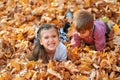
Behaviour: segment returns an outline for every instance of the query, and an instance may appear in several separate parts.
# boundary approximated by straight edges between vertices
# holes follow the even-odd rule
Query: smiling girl
[[[32,55],[31,60],[36,60],[40,59],[44,62],[47,62],[51,59],[60,61],[68,59],[67,58],[67,52],[66,47],[63,43],[59,41],[59,36],[58,29],[55,25],[49,24],[45,23],[47,24],[42,24],[38,30],[37,34],[38,34],[37,42],[36,42],[33,50],[33,54]]]

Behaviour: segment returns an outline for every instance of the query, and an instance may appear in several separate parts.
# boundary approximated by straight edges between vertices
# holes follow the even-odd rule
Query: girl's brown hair
[[[79,11],[81,10],[78,11],[74,13],[73,22],[75,26],[75,29],[78,31],[84,30],[88,30],[92,29],[93,25],[93,21],[94,21],[93,15],[89,12],[84,10]]]
[[[36,60],[40,59],[45,63],[47,63],[49,60],[50,59],[44,48],[44,46],[40,44],[39,37],[40,39],[42,34],[41,33],[42,30],[48,30],[52,28],[56,29],[56,31],[58,34],[59,37],[58,28],[56,26],[51,24],[45,23],[46,24],[42,24],[39,28],[37,34],[38,34],[38,38],[36,43],[35,44],[32,55],[31,60]]]

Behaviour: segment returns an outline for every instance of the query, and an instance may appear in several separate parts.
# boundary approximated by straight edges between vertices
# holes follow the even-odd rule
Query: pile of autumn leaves
[[[95,0],[92,0],[97,4],[93,4],[88,1],[90,0],[84,0],[86,1],[84,6],[80,5],[77,4],[71,1],[69,1],[65,4],[61,4],[61,6],[58,6],[57,2],[53,1],[49,7],[46,7],[45,3],[41,0],[34,0],[36,1],[28,0],[15,0],[17,1],[11,0],[2,0],[4,1],[0,1],[0,12],[1,10],[0,17],[0,80],[53,80],[102,80],[100,79],[109,80],[120,80],[120,43],[119,41],[120,39],[119,16],[116,17],[117,13],[118,15],[120,10],[118,2],[116,5],[112,6],[112,4],[103,2],[95,2]],[[55,23],[56,25],[60,24],[61,20],[63,19],[65,15],[64,14],[69,7],[74,11],[75,11],[84,7],[96,14],[96,18],[100,18],[103,14],[115,22],[114,28],[112,29],[114,34],[110,34],[110,38],[107,43],[107,47],[104,52],[95,51],[90,48],[86,46],[81,49],[77,48],[73,49],[72,50],[68,43],[66,46],[68,50],[68,60],[66,61],[59,62],[50,60],[48,64],[44,64],[39,60],[35,62],[36,61],[28,61],[26,57],[30,55],[32,51],[33,47],[33,40],[35,35],[35,31],[38,26],[42,23],[46,22]],[[114,12],[115,13],[114,18],[112,17]],[[99,14],[99,12],[100,11],[103,13]],[[106,20],[108,18],[106,18],[102,20]],[[110,8],[115,8],[114,10]]]

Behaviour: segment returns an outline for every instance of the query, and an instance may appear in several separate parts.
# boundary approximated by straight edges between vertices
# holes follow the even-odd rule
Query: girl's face
[[[41,34],[40,43],[40,44],[44,46],[44,47],[47,51],[47,52],[51,51],[55,51],[57,46],[58,46],[59,41],[59,37],[56,29],[52,28],[47,30],[42,30],[40,34]]]
[[[88,36],[90,32],[89,30],[84,30],[79,32],[82,39],[83,38],[84,38]]]

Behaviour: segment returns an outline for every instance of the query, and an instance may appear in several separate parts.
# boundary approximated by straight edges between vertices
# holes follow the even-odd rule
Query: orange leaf
[[[29,0],[20,0],[19,3],[24,4],[28,4]]]
[[[17,40],[21,40],[23,38],[23,34],[21,33],[20,32],[17,36]]]
[[[79,75],[79,80],[89,80],[87,76],[81,75],[80,77]]]
[[[115,31],[119,30],[119,27],[116,23],[113,28],[114,28],[114,32]]]
[[[22,78],[18,77],[17,77],[12,80],[22,80]]]
[[[27,63],[26,66],[27,69],[33,69],[35,64],[35,62],[33,61],[31,61]]]
[[[26,80],[27,79],[30,79],[33,75],[34,74],[33,71],[28,71],[25,75]]]
[[[81,73],[83,73],[87,71],[90,71],[92,69],[87,65],[81,65],[78,67]]]

